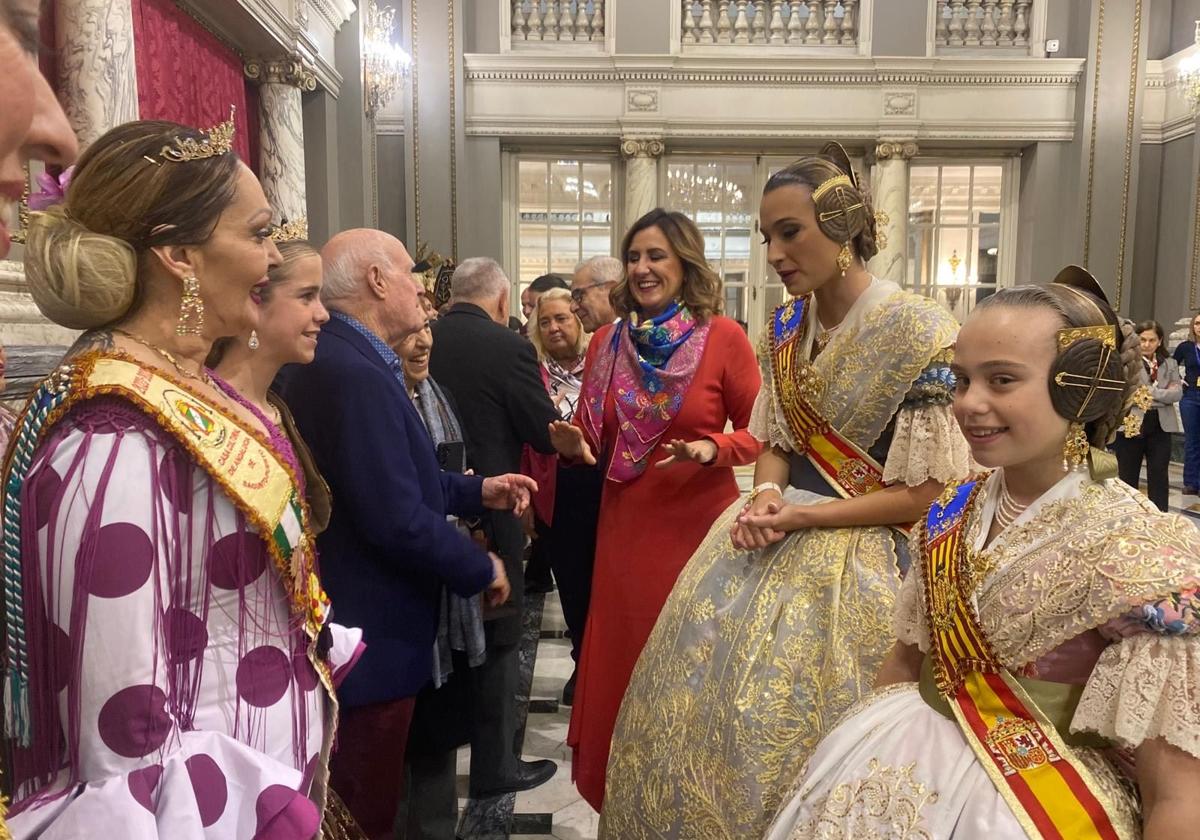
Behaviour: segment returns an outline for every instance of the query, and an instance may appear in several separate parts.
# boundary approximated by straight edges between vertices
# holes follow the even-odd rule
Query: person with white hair
[[[589,257],[577,264],[570,285],[573,312],[578,316],[589,333],[593,333],[616,320],[617,316],[610,299],[610,293],[623,276],[624,268],[620,260],[606,255]]]
[[[541,453],[554,453],[547,428],[559,415],[544,386],[533,344],[507,329],[512,285],[499,264],[487,257],[465,259],[451,277],[451,307],[433,328],[434,339],[430,367],[433,378],[452,394],[461,408],[469,462],[478,474],[519,472],[524,444]],[[508,512],[496,511],[488,515],[492,549],[503,558],[514,596],[506,607],[485,613],[487,661],[474,670],[477,682],[474,694],[470,793],[477,799],[535,787],[551,778],[556,768],[552,761],[521,762],[514,745],[517,728],[516,692],[524,583],[523,557],[526,538],[520,521]]]
[[[447,521],[447,514],[475,516],[486,508],[524,511],[537,484],[525,476],[507,475],[485,478],[457,474],[440,468],[432,441],[409,397],[401,362],[391,347],[427,324],[419,299],[420,286],[411,273],[413,262],[402,242],[380,231],[360,229],[336,234],[321,251],[325,280],[321,297],[332,315],[319,336],[314,362],[285,371],[282,391],[335,499],[328,529],[317,539],[325,572],[324,583],[342,622],[363,628],[366,651],[340,688],[339,747],[331,763],[331,783],[369,838],[391,837],[402,782],[405,749],[416,695],[430,679],[442,587],[466,597],[486,590],[488,604],[499,607],[511,594],[505,567]]]

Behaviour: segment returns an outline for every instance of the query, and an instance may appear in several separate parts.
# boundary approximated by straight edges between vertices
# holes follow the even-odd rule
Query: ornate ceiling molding
[[[298,5],[306,5],[315,12],[332,28],[336,34],[355,12],[355,4],[349,0],[297,0]]]

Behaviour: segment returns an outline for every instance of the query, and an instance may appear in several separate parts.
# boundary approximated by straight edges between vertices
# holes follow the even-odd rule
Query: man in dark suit
[[[528,444],[540,452],[554,453],[548,432],[549,424],[559,418],[542,381],[534,348],[528,341],[507,329],[511,284],[498,264],[489,258],[464,259],[451,277],[451,308],[435,325],[430,370],[435,381],[453,393],[463,412],[462,418],[469,445],[468,457],[476,472],[487,474],[519,471],[523,444]],[[533,787],[549,779],[556,769],[552,761],[521,762],[515,742],[517,719],[518,645],[521,633],[521,606],[524,594],[522,562],[526,540],[520,521],[509,512],[499,511],[489,515],[493,548],[503,559],[514,590],[510,605],[485,615],[488,660],[478,668],[470,784],[472,795],[479,798]]]
[[[312,364],[286,370],[281,390],[336,500],[327,530],[318,539],[323,581],[339,623],[363,628],[366,651],[340,687],[339,747],[331,761],[331,783],[369,837],[390,837],[403,775],[404,752],[415,696],[430,678],[441,587],[446,586],[465,597],[487,589],[489,604],[500,606],[511,594],[503,562],[490,556],[446,521],[446,514],[479,515],[485,508],[523,511],[534,483],[524,476],[468,477],[441,471],[432,441],[407,394],[399,361],[389,347],[426,324],[409,255],[399,240],[374,230],[353,230],[336,235],[321,252],[326,277],[322,296],[333,316],[321,333]]]

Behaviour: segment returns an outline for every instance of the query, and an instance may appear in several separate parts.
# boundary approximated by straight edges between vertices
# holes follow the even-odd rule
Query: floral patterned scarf
[[[596,353],[591,374],[583,385],[579,411],[582,426],[591,439],[593,448],[598,449],[603,440],[602,430],[606,398],[610,388],[614,396],[618,425],[615,448],[606,477],[619,482],[631,481],[641,475],[648,465],[648,457],[677,415],[702,357],[711,323],[698,324],[685,306],[675,303],[661,315],[637,324],[622,320],[614,330],[611,340]]]

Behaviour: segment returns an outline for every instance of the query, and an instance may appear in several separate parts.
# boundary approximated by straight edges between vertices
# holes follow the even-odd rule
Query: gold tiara
[[[271,235],[274,242],[279,243],[308,239],[308,225],[306,217],[301,217],[292,222],[283,218],[283,223],[275,227]]]
[[[1117,350],[1116,332],[1117,328],[1111,325],[1092,326],[1060,329],[1057,334],[1058,346],[1060,350],[1065,350],[1078,340],[1089,339],[1099,340],[1109,350]]]
[[[851,178],[845,174],[841,174],[828,179],[822,183],[813,191],[812,195],[814,202],[819,202],[824,195],[838,186],[842,186],[854,188],[854,184]]]
[[[205,138],[175,137],[173,143],[164,146],[160,152],[160,157],[168,161],[183,162],[206,159],[223,155],[231,151],[235,132],[234,115],[236,106],[231,106],[229,119],[203,132]]]

